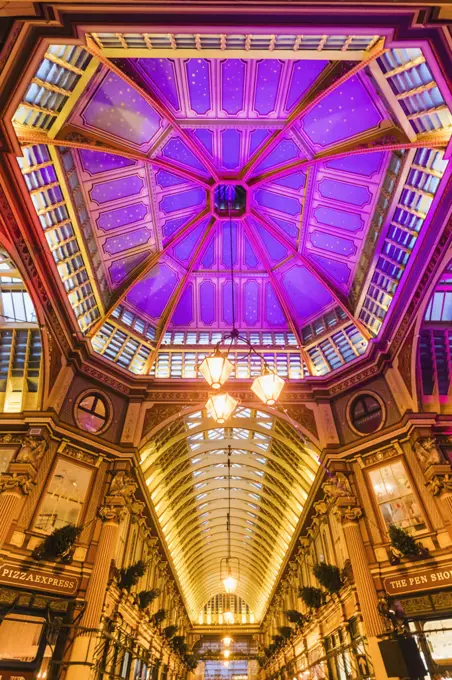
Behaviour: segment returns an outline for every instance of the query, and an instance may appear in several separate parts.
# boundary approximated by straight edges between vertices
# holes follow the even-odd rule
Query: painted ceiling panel
[[[354,76],[345,83],[328,95],[301,119],[300,124],[304,132],[315,146],[323,148],[376,127],[383,119],[383,115],[375,103],[374,99],[358,75]]]
[[[350,291],[390,157],[376,148],[329,158],[331,147],[345,140],[362,147],[362,133],[376,128],[389,118],[370,82],[361,72],[336,85],[327,85],[334,65],[325,60],[210,58],[196,55],[192,57],[121,59],[114,62],[129,81],[103,67],[86,96],[80,99],[70,119],[71,126],[94,133],[95,145],[103,144],[105,149],[84,149],[76,152],[76,166],[106,279],[112,290],[128,277],[127,301],[147,322],[157,326],[170,299],[175,301],[168,320],[168,328],[227,329],[232,323],[231,266],[235,271],[235,320],[244,330],[274,328],[300,332],[302,325],[335,304],[335,287],[347,295]],[[222,207],[221,189],[232,184],[243,196],[240,211],[229,220]],[[142,279],[137,265],[165,248],[153,270]],[[425,203],[425,198],[411,198],[406,191],[402,200],[412,200],[419,211]],[[303,115],[303,109],[315,93],[321,99]],[[207,236],[206,230],[214,217],[215,223]],[[118,144],[115,154],[107,145]]]
[[[105,132],[109,135],[137,146],[145,150],[149,149],[151,142],[160,130],[163,124],[162,118],[143,97],[114,73],[107,73],[97,90],[81,114],[85,126]]]

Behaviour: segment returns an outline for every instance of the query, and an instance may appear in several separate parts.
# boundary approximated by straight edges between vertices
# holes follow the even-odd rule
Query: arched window
[[[41,337],[33,304],[18,269],[5,251],[0,250],[0,412],[19,412],[23,410],[34,410],[39,408],[39,402],[41,371]]]
[[[418,349],[418,370],[420,377],[420,387],[422,400],[426,408],[431,403],[436,410],[450,410],[447,406],[451,395],[452,361],[452,260],[447,266],[437,283],[427,306],[421,328]]]

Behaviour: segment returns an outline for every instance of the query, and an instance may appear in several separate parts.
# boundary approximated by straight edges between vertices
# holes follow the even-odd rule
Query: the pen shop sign
[[[449,564],[417,570],[411,570],[404,573],[400,573],[384,578],[384,587],[388,595],[393,596],[420,591],[424,591],[436,589],[452,588],[452,564]]]
[[[0,584],[22,588],[28,590],[46,591],[61,595],[71,596],[76,594],[79,584],[79,578],[63,574],[58,574],[44,571],[36,568],[23,565],[18,565],[6,562],[0,563]]]

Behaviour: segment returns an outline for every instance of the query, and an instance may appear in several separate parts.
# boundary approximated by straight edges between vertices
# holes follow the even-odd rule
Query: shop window
[[[373,490],[382,516],[387,528],[392,524],[417,532],[427,528],[417,499],[412,489],[403,461],[399,460],[371,471],[369,475]]]
[[[64,459],[59,459],[57,463],[39,511],[35,524],[35,529],[50,534],[53,530],[69,524],[77,525],[79,523],[92,474],[91,470]]]
[[[13,613],[5,616],[0,626],[0,662],[3,667],[18,668],[26,669],[28,663],[28,668],[35,668],[45,661],[44,657],[50,657],[52,653],[50,647],[46,642],[45,632],[46,622],[45,618],[37,616],[23,615]]]
[[[7,470],[8,466],[11,461],[16,449],[14,448],[2,448],[0,451],[0,474]]]
[[[376,431],[382,426],[384,417],[383,407],[379,400],[374,396],[370,394],[361,394],[354,398],[349,409],[349,417],[352,427],[358,432],[362,434],[369,434]]]
[[[105,429],[109,420],[109,409],[105,397],[97,393],[84,394],[78,401],[75,408],[75,419],[80,428],[92,433],[99,433]]]
[[[448,619],[429,621],[424,624],[424,632],[426,635],[426,639],[431,656],[434,662],[440,665],[452,665],[452,618]]]

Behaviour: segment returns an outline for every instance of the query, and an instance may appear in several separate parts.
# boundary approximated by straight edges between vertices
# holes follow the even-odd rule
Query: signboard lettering
[[[12,586],[24,588],[26,590],[32,590],[47,591],[63,595],[73,595],[78,591],[79,579],[75,577],[62,574],[55,574],[47,572],[31,567],[9,563],[4,563],[0,565],[0,583]]]
[[[397,574],[384,578],[384,586],[388,595],[399,595],[419,591],[424,591],[437,588],[443,588],[452,587],[452,565],[446,565],[429,568],[416,571],[412,571],[402,574]]]

